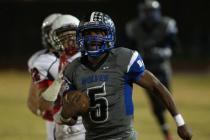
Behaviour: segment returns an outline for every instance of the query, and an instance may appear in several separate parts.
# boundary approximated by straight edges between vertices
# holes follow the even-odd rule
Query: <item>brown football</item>
[[[75,91],[71,91],[66,94],[65,99],[69,104],[70,105],[75,107],[74,109],[78,111],[78,114],[81,115],[87,112],[88,112],[90,104],[89,101],[89,97],[86,95],[87,94],[78,90],[73,90]]]

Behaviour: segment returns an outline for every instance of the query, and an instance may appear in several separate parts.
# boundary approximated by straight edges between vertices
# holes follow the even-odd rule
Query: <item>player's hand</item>
[[[184,140],[191,140],[192,136],[192,134],[191,130],[188,129],[186,125],[182,125],[184,126],[180,126],[177,128],[177,132],[180,137]]]
[[[89,99],[87,95],[78,90],[73,90],[75,91],[71,91],[64,96],[63,101],[63,108],[61,112],[61,115],[66,118],[76,116],[81,115],[87,112],[88,112],[89,106],[90,106],[89,101]]]

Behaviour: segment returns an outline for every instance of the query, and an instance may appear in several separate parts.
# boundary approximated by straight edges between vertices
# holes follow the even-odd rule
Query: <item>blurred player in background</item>
[[[29,93],[28,100],[28,106],[31,111],[35,114],[42,117],[46,120],[47,124],[47,134],[48,140],[85,140],[85,130],[83,125],[81,119],[78,119],[77,124],[71,127],[65,125],[61,125],[54,122],[54,115],[58,112],[61,107],[61,100],[59,95],[52,98],[50,91],[53,90],[58,92],[59,88],[57,85],[61,80],[60,72],[61,74],[66,64],[67,63],[80,56],[80,53],[78,53],[78,49],[75,42],[76,34],[76,29],[79,24],[79,20],[75,17],[70,15],[52,14],[43,20],[42,29],[42,39],[45,49],[37,52],[29,59],[28,64],[29,70],[31,74],[32,81],[31,86]]]
[[[145,69],[143,61],[139,53],[133,50],[121,47],[115,48],[115,26],[113,21],[108,15],[101,12],[93,12],[81,21],[77,31],[77,42],[83,52],[81,57],[75,59],[72,63],[67,65],[64,71],[64,80],[63,85],[69,91],[68,94],[71,94],[71,90],[78,90],[88,95],[90,102],[90,107],[89,112],[83,115],[83,122],[86,129],[86,140],[135,140],[136,138],[133,126],[133,115],[134,111],[132,99],[133,82],[148,90],[153,91],[152,93],[157,95],[166,106],[177,123],[177,130],[180,137],[184,140],[191,140],[191,134],[186,126],[183,118],[179,113],[171,96],[169,91],[167,89],[152,73]],[[66,99],[64,102],[60,117],[63,122],[67,123],[73,119],[71,115],[73,114],[69,108],[68,104],[71,105],[70,101]]]
[[[175,20],[171,18],[162,16],[161,13],[160,5],[158,1],[151,0],[147,0],[143,3],[140,3],[138,8],[139,12],[139,17],[134,20],[130,21],[126,26],[126,32],[129,39],[133,42],[131,48],[138,51],[142,53],[143,60],[146,65],[148,70],[152,72],[168,89],[170,89],[171,71],[170,58],[172,54],[172,47],[178,47],[179,42],[177,38],[177,29]],[[169,128],[165,118],[165,107],[158,98],[154,94],[147,90],[148,96],[150,100],[152,106],[153,112],[158,122],[165,137],[165,140],[173,140],[169,132]]]

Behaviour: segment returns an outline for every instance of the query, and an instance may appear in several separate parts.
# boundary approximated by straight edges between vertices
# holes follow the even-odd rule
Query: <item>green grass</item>
[[[33,115],[28,109],[26,105],[26,102],[28,91],[30,81],[29,76],[26,72],[10,71],[4,72],[0,72],[0,140],[45,140],[45,124],[43,120]],[[174,74],[173,80],[173,84],[172,89],[174,98],[179,109],[182,113],[186,121],[191,128],[193,132],[193,139],[198,140],[210,140],[210,86],[210,75],[198,74],[179,74]],[[161,134],[158,126],[152,114],[151,113],[149,104],[147,99],[141,88],[135,86],[135,92],[134,96],[135,106],[135,127],[138,133],[138,140],[164,140]],[[176,129],[175,124],[169,113],[167,113],[167,118],[169,122],[174,140],[179,140],[179,139],[176,133]]]
[[[0,86],[1,84],[0,91],[0,139],[3,140],[44,140],[45,138],[45,127],[44,122],[42,119],[35,116],[29,111],[26,105],[26,101],[30,82],[29,77],[30,76],[26,74],[21,72],[8,71],[10,72],[1,72],[0,75]]]
[[[193,139],[198,140],[209,140],[210,138],[210,100],[210,75],[198,74],[175,74],[172,81],[172,88],[173,96],[178,107],[180,111],[183,115],[188,125],[193,131]],[[135,91],[140,93],[134,95],[135,105],[136,109],[135,116],[135,126],[139,134],[139,139],[146,140],[162,140],[163,138],[161,134],[157,124],[149,108],[150,108],[148,101],[145,95],[139,87],[135,87]],[[176,133],[176,127],[174,122],[172,118],[167,111],[167,119],[169,123],[174,140],[178,140],[180,139]]]

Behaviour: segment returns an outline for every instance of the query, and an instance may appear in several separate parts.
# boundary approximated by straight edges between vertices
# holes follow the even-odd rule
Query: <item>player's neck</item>
[[[91,64],[96,65],[108,54],[106,53],[102,54],[101,56],[97,57],[90,57],[89,55],[88,60]]]

